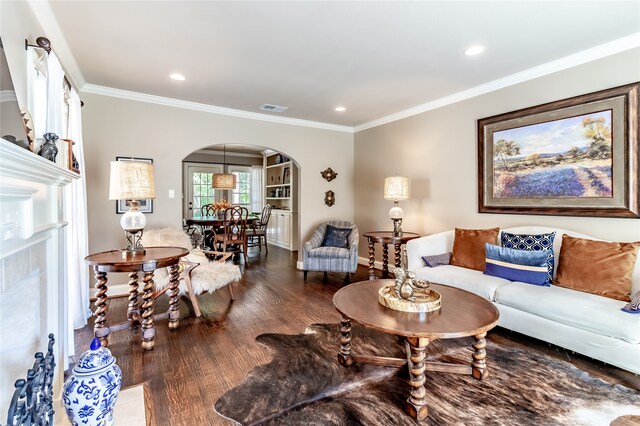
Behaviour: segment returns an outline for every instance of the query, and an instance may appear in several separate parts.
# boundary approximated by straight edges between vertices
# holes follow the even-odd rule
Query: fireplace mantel
[[[32,367],[35,352],[46,352],[48,334],[53,333],[56,338],[55,352],[56,368],[54,379],[54,400],[59,400],[65,365],[67,365],[69,324],[66,267],[67,246],[65,213],[64,208],[65,186],[77,179],[79,175],[12,143],[0,138],[0,343],[0,416],[5,417],[16,379],[23,378],[28,369]]]

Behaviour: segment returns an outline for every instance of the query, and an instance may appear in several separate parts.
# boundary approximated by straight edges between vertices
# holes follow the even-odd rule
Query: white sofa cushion
[[[472,292],[489,300],[493,301],[495,292],[497,288],[511,282],[502,278],[485,275],[480,271],[465,268],[451,265],[444,265],[432,268],[428,267],[419,268],[415,270],[416,278],[427,280],[436,283],[448,285]]]
[[[495,296],[495,302],[504,305],[535,315],[598,334],[618,338],[634,344],[640,344],[640,315],[627,314],[620,309],[626,304],[620,301],[591,294],[555,286],[545,287],[516,282],[511,282],[496,289]]]

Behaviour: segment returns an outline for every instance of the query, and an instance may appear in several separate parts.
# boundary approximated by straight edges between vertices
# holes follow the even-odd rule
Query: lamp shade
[[[385,177],[384,184],[384,199],[396,201],[401,200],[405,200],[409,198],[409,180],[407,177],[399,176],[393,176],[391,177]]]
[[[236,176],[233,174],[217,173],[212,176],[212,187],[215,189],[224,189],[231,190],[235,189],[236,185]]]
[[[109,196],[109,200],[134,200],[155,199],[156,197],[153,168],[153,163],[134,161],[111,161]]]

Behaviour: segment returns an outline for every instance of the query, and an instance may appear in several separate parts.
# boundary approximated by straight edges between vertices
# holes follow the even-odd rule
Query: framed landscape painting
[[[501,213],[617,217],[640,218],[638,177],[639,171],[639,117],[638,100],[640,83],[626,85],[478,120],[479,213]]]

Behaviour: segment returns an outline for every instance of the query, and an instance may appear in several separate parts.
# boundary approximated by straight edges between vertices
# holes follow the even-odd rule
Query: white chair
[[[233,253],[211,252],[193,248],[188,255],[182,258],[179,265],[179,295],[188,294],[193,306],[196,317],[201,317],[201,311],[196,296],[206,292],[212,293],[218,289],[227,286],[232,300],[234,300],[233,292],[230,284],[241,278],[241,273],[237,265],[225,262]],[[191,248],[191,239],[182,229],[169,227],[161,229],[145,229],[142,239],[143,246],[173,246]],[[156,272],[156,293],[153,297],[157,297],[167,291],[169,282],[167,269],[164,269]],[[220,257],[220,260],[210,261],[207,255]]]

